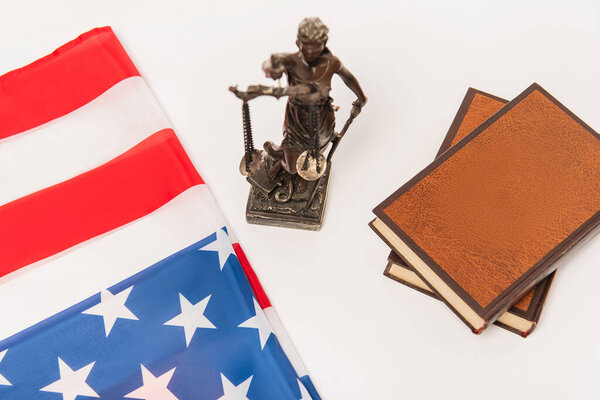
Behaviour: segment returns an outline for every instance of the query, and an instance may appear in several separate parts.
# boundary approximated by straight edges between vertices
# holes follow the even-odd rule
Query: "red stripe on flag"
[[[266,308],[271,307],[271,303],[257,277],[239,243],[233,243],[233,247],[235,252],[254,293],[257,300],[262,309]]]
[[[69,113],[91,101],[120,81],[140,74],[126,53],[110,27],[92,29],[57,49],[52,53],[22,68],[10,72],[0,77],[0,139],[28,130]]]
[[[22,267],[50,256],[82,242],[135,220],[157,209],[187,189],[203,182],[171,129],[165,129],[154,134],[122,155],[99,167],[69,180],[29,195],[0,207],[0,277]]]

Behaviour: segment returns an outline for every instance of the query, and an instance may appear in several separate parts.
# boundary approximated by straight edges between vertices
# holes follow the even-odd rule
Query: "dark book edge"
[[[469,87],[453,120],[448,131],[445,136],[435,158],[437,158],[452,146],[451,145],[455,138],[465,117],[476,94],[479,94],[505,104],[509,103],[509,101],[486,92],[470,87]]]
[[[440,279],[442,284],[449,287],[453,294],[458,296],[460,302],[466,303],[469,308],[483,320],[483,325],[473,330],[477,333],[485,329],[488,322],[493,322],[518,298],[552,272],[556,267],[555,262],[576,243],[600,224],[600,210],[576,229],[565,239],[552,249],[484,308],[480,305],[465,291],[407,235],[382,211],[400,195],[406,191],[476,137],[530,94],[537,90],[598,139],[600,135],[592,129],[540,86],[534,83],[513,100],[474,130],[458,143],[450,148],[375,208],[373,211],[385,228],[412,251],[429,270]],[[444,298],[445,303],[459,316],[460,312]],[[384,236],[371,221],[370,225],[380,236]],[[422,275],[418,269],[403,257],[405,261],[414,268],[418,275]],[[392,246],[397,253],[402,253]],[[473,329],[473,324],[466,323]]]

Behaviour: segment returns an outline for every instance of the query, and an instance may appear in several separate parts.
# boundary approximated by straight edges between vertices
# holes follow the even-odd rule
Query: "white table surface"
[[[600,399],[600,290],[600,236],[562,261],[537,329],[527,340],[494,326],[476,337],[442,304],[381,276],[389,250],[367,226],[373,206],[427,165],[435,155],[469,85],[511,100],[535,80],[595,129],[600,131],[600,3],[593,1],[455,1],[451,2],[393,1],[235,1],[102,1],[2,2],[0,13],[0,71],[5,72],[30,62],[95,26],[111,25],[168,114],[182,142],[228,218],[324,399]],[[320,233],[248,225],[244,220],[248,185],[236,170],[242,151],[240,103],[226,88],[231,84],[269,83],[259,67],[272,51],[295,51],[296,26],[303,17],[317,15],[330,27],[329,47],[358,78],[370,100],[337,151],[324,223]],[[263,98],[251,103],[256,143],[280,139],[285,101]],[[337,117],[341,127],[354,97],[336,77],[332,95],[342,108]]]

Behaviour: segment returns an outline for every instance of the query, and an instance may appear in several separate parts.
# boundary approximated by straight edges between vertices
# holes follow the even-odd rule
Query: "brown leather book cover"
[[[440,155],[463,138],[474,129],[503,107],[508,101],[477,89],[469,88],[436,156]],[[550,287],[555,274],[554,272],[533,288],[495,321],[495,324],[524,337],[528,336],[537,325]],[[436,298],[435,294],[403,260],[392,251],[389,256],[384,275],[416,290]]]
[[[444,302],[476,333],[481,332],[537,283],[553,271],[559,258],[600,223],[600,136],[541,87],[535,83],[443,154],[374,209],[376,218],[370,225],[415,271]]]

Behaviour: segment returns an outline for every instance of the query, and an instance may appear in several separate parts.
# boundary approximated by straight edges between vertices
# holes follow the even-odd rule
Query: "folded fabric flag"
[[[247,260],[207,188],[184,151],[159,105],[109,27],[92,30],[38,61],[0,77],[0,287],[0,399],[76,400],[91,399],[320,399],[304,367]]]

